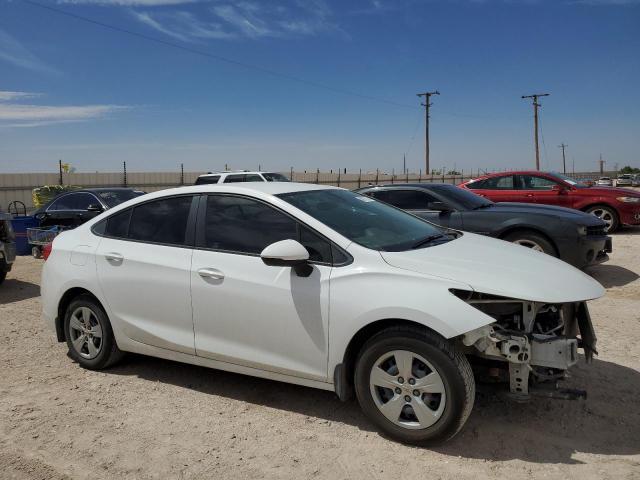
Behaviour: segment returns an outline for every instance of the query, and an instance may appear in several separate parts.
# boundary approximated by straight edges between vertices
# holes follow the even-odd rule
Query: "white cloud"
[[[16,39],[4,30],[0,29],[0,60],[2,60],[23,68],[43,73],[55,74],[59,74],[58,71],[48,66],[26,48]]]
[[[136,19],[148,26],[160,32],[177,39],[184,41],[191,41],[201,39],[226,39],[236,37],[233,33],[225,31],[223,27],[219,23],[213,22],[202,22],[191,13],[183,11],[169,13],[163,12],[138,12],[134,11],[132,13]]]
[[[37,97],[41,95],[37,93],[33,93],[14,91],[0,91],[0,102],[6,101],[19,100]]]
[[[116,112],[126,110],[131,107],[115,105],[92,105],[70,106],[57,106],[11,103],[25,99],[30,99],[41,95],[24,92],[0,91],[0,128],[32,127],[62,123],[87,121],[102,118]]]

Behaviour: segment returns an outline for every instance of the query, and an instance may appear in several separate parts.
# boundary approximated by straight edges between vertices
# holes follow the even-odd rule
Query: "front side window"
[[[264,248],[273,243],[287,239],[297,240],[306,247],[312,261],[331,262],[331,244],[321,237],[289,216],[259,201],[238,196],[226,195],[209,195],[207,201],[204,230],[204,247],[216,250],[226,251],[235,253],[260,254]]]
[[[516,184],[518,185],[518,189],[525,190],[551,190],[553,186],[558,185],[558,182],[547,178],[531,175],[516,175]]]
[[[443,233],[442,229],[415,216],[363,195],[340,189],[325,189],[288,193],[277,196],[313,217],[352,241],[371,249],[385,251],[402,251],[418,248],[423,248],[452,239]]]
[[[192,201],[192,196],[181,196],[151,201],[134,207],[129,224],[128,238],[141,241],[174,245],[185,245],[186,229]]]
[[[371,192],[371,196],[377,199],[401,209],[408,210],[424,210],[428,209],[428,204],[437,200],[433,197],[425,192],[414,190],[397,190],[384,190]]]

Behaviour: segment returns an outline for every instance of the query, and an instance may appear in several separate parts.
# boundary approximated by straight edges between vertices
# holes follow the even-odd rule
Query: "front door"
[[[564,185],[552,179],[543,176],[523,174],[515,176],[516,186],[520,192],[530,198],[536,203],[559,206],[570,208],[572,207],[571,195],[568,194],[568,188]]]
[[[177,196],[146,202],[125,210],[109,217],[96,252],[96,263],[99,282],[111,312],[127,337],[139,343],[195,355],[190,290],[192,248],[188,232],[189,217],[192,205],[192,196]]]
[[[331,270],[331,244],[327,241],[288,215],[261,201],[237,195],[212,194],[201,201],[191,276],[196,355],[236,364],[323,381],[327,379],[329,282]],[[309,250],[313,272],[307,277],[298,276],[291,267],[275,267],[265,265],[259,255],[267,245],[285,239],[297,239]]]

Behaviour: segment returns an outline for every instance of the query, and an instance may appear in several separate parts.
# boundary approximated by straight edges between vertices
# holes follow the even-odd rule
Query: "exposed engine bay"
[[[508,363],[508,376],[511,395],[518,400],[526,400],[533,394],[563,398],[575,398],[587,396],[585,392],[574,390],[535,390],[538,385],[553,383],[564,378],[568,369],[578,361],[578,348],[583,350],[587,363],[591,362],[596,351],[596,338],[589,313],[585,302],[558,304],[549,304],[512,299],[474,292],[455,290],[454,294],[474,307],[493,318],[496,322],[467,333],[460,338],[468,354],[485,359]]]

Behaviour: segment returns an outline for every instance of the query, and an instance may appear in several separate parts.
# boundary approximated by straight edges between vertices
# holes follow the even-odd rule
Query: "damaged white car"
[[[127,202],[56,238],[43,270],[42,287],[43,316],[61,342],[66,340],[71,358],[87,369],[105,369],[129,351],[333,391],[344,401],[355,393],[364,412],[383,432],[401,441],[421,444],[445,441],[461,429],[473,408],[476,375],[484,371],[493,379],[504,380],[513,397],[523,401],[536,394],[571,398],[582,392],[556,389],[555,384],[577,360],[581,349],[587,362],[596,351],[596,339],[585,301],[604,295],[603,287],[586,274],[551,256],[492,238],[444,229],[368,197],[337,188],[291,183],[258,183],[186,187],[149,194]]]

